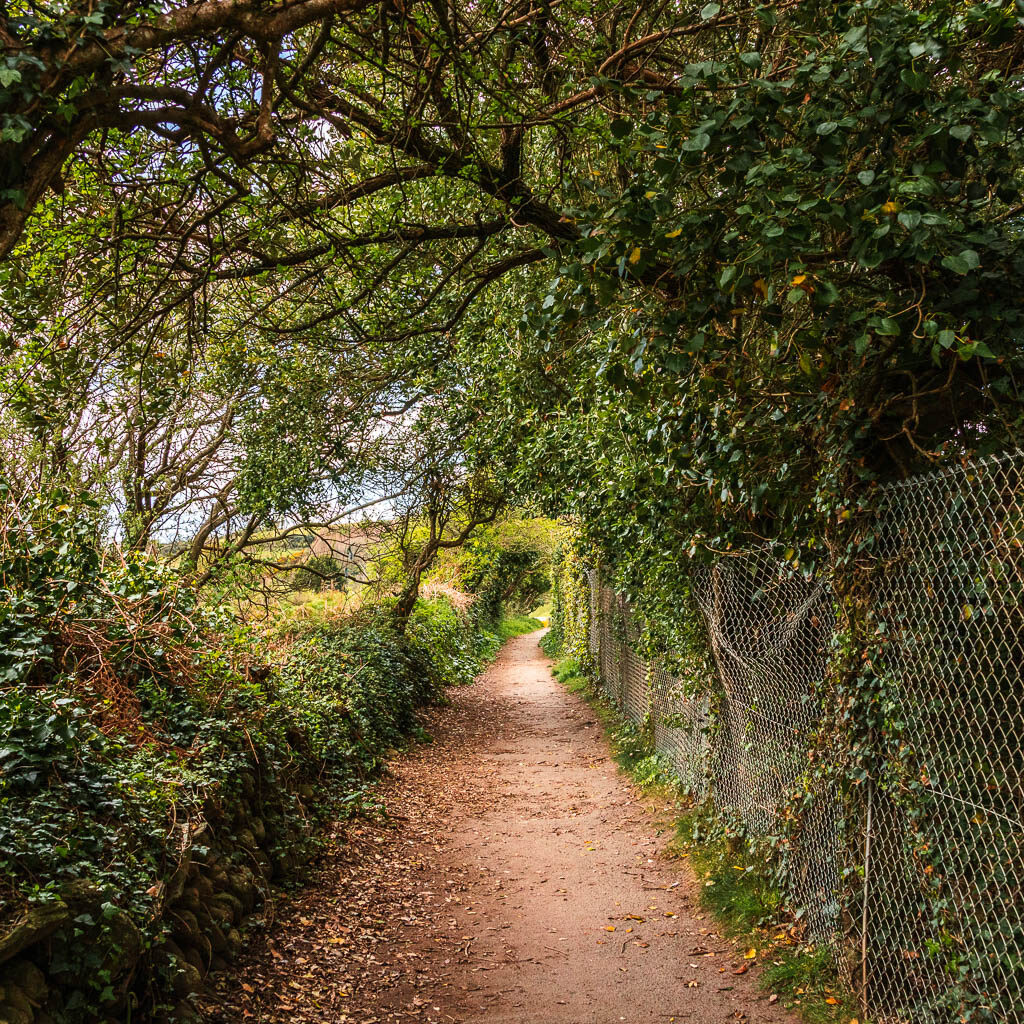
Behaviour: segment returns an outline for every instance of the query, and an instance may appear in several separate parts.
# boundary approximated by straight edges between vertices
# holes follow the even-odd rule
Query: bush
[[[272,876],[285,874],[308,858],[318,819],[357,807],[385,756],[417,730],[416,707],[442,699],[443,686],[470,681],[500,641],[443,602],[420,602],[403,636],[384,613],[296,625],[288,636],[256,640],[225,614],[201,605],[195,593],[165,566],[148,557],[101,551],[89,504],[57,493],[7,515],[0,541],[0,895],[4,906],[0,948],[16,922],[31,939],[12,953],[28,972],[46,971],[47,1013],[68,1024],[118,1013],[133,999],[143,1014],[155,1010],[170,989],[199,983],[197,961],[208,967],[214,919],[196,902],[203,885],[236,920]]]
[[[344,567],[339,560],[330,555],[311,555],[295,572],[292,578],[292,590],[297,591],[309,590],[319,592],[326,588],[344,589],[346,575]]]

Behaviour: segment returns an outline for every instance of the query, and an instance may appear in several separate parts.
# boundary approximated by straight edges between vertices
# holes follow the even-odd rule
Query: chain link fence
[[[589,639],[602,689],[628,719],[645,726],[690,793],[741,819],[752,836],[784,836],[789,904],[805,920],[809,939],[832,947],[868,1018],[878,1024],[946,1024],[958,1021],[1024,1022],[1024,655],[1024,453],[1017,452],[889,486],[879,501],[871,607],[877,638],[876,688],[862,696],[868,707],[851,709],[831,688],[828,671],[836,628],[835,598],[826,578],[808,579],[766,552],[751,552],[696,571],[689,582],[707,631],[718,679],[702,689],[637,654],[638,623],[628,603],[590,574]]]

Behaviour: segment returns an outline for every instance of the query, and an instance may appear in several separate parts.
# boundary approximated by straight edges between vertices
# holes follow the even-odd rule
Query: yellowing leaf
[[[682,228],[678,228],[674,230],[666,233],[664,237],[670,239],[678,237],[682,234]]]
[[[838,1005],[839,1000],[834,997],[830,996],[825,999],[825,1003],[829,1005]]]
[[[641,258],[642,252],[641,248],[635,247],[630,254],[629,259],[630,264],[634,264]]]
[[[797,274],[792,278],[791,283],[792,286],[797,286],[803,283],[807,280],[807,275],[803,274]]]
[[[883,213],[890,214],[894,214],[899,212],[901,208],[900,203],[893,201],[888,201],[881,207]]]
[[[757,950],[755,948],[751,948],[745,953],[744,957],[749,960],[756,958],[757,954]]]
[[[649,190],[645,192],[644,196],[647,200],[653,198],[658,194],[653,190]]]
[[[604,930],[611,932],[615,932],[616,928],[615,926],[604,926]]]

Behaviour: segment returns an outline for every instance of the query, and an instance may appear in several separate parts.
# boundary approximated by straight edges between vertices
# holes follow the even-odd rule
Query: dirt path
[[[589,1024],[748,1021],[754,1024],[794,1020],[760,990],[742,958],[695,906],[695,882],[684,862],[660,858],[656,818],[615,767],[590,708],[556,684],[534,634],[512,640],[476,685],[452,692],[452,707],[435,713],[430,724],[436,743],[417,747],[398,760],[382,791],[391,819],[353,825],[300,895],[278,904],[274,924],[204,1008],[213,1021],[477,1024]]]

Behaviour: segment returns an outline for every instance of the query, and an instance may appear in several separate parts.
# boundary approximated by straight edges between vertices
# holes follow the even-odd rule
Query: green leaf
[[[961,275],[965,275],[979,266],[980,262],[978,254],[975,250],[966,249],[955,255],[949,255],[943,258],[941,262],[943,267]]]
[[[709,3],[701,10],[700,15],[703,20],[708,20],[716,16],[721,11],[721,4],[716,2]]]
[[[698,132],[690,138],[683,142],[681,146],[682,150],[691,152],[696,151],[702,151],[706,149],[710,143],[710,136],[702,132]]]
[[[628,119],[618,118],[611,122],[610,131],[613,138],[620,140],[624,138],[631,132],[633,125]]]
[[[839,298],[839,292],[835,285],[828,281],[820,281],[819,285],[814,297],[816,305],[825,306],[835,303]]]
[[[949,135],[962,141],[967,141],[970,137],[972,133],[972,129],[970,125],[964,124],[960,124],[949,128]]]
[[[867,27],[863,25],[859,25],[848,30],[843,36],[843,40],[849,47],[862,49],[864,40],[867,32]]]
[[[870,186],[875,179],[876,175],[873,170],[864,170],[858,173],[857,178],[860,183],[865,186]]]
[[[826,136],[835,132],[839,126],[837,121],[827,121],[819,124],[817,128],[817,134],[821,136]]]
[[[909,68],[905,68],[901,73],[900,77],[902,82],[912,90],[918,92],[922,92],[927,89],[929,81],[926,75],[922,73],[914,71]]]

